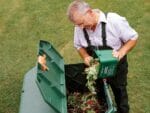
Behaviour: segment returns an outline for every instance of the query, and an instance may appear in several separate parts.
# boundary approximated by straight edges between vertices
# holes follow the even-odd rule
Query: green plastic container
[[[39,48],[39,55],[41,55],[45,54],[46,56],[47,65],[49,69],[48,71],[42,71],[40,67],[40,64],[38,64],[37,69],[37,83],[43,97],[46,103],[48,103],[56,112],[57,113],[67,113],[67,104],[66,93],[65,80],[64,63],[63,59],[60,55],[54,48],[51,44],[45,41],[40,41]],[[104,113],[115,113],[115,108],[112,102],[112,101],[108,87],[107,83],[104,80],[104,86],[106,98],[108,106],[108,110]],[[97,55],[100,59],[102,68],[100,69],[102,70],[107,66],[109,66],[105,64],[109,58],[105,56],[105,55],[111,52],[106,52],[106,54],[104,55],[105,52],[97,51],[96,52]],[[111,60],[112,62],[108,64],[113,67],[116,63],[116,59],[112,60]],[[107,77],[105,75],[109,73],[103,73],[103,76]],[[104,56],[108,59],[104,60]],[[102,56],[101,58],[101,54],[102,52]]]
[[[100,63],[99,76],[97,77],[102,78],[106,78],[114,76],[116,71],[118,60],[118,59],[112,56],[112,50],[95,50],[96,56],[98,59]]]

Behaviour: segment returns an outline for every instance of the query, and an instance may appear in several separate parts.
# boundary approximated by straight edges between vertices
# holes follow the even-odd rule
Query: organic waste
[[[101,106],[99,103],[98,98],[97,100],[96,88],[95,86],[98,73],[100,64],[99,63],[97,60],[93,59],[91,62],[91,63],[90,67],[89,67],[85,69],[86,77],[87,81],[86,86],[89,90],[90,91],[83,94],[79,92],[70,93],[68,96],[67,102],[68,106],[68,113],[105,113],[103,112],[107,109],[106,108],[105,106]]]

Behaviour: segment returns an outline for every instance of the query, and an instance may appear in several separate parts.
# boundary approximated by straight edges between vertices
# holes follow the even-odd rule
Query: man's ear
[[[88,9],[90,10],[87,10],[87,13],[91,15],[92,16],[93,16],[93,12],[92,9]]]

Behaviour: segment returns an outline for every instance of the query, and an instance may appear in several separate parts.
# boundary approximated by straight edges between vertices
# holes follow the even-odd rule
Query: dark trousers
[[[107,81],[110,85],[112,89],[113,93],[115,97],[115,101],[117,105],[117,113],[129,113],[128,97],[127,92],[126,85],[127,87],[127,81],[128,65],[126,59],[127,58],[125,58],[121,60],[118,65],[116,74],[115,76],[111,78],[107,78]],[[84,64],[80,63],[81,64],[73,64],[65,65],[66,81],[67,90],[70,92],[78,91],[80,92],[84,92],[88,91],[88,90],[85,85],[86,83],[86,75],[84,74],[84,70],[86,66]],[[103,87],[103,83],[101,79],[98,79],[97,82],[98,96],[101,100],[105,101],[105,96]]]
[[[128,68],[128,64],[126,60],[125,62],[121,62],[119,63],[117,72],[115,77],[111,78],[110,81],[107,82],[110,82],[110,85],[114,94],[116,103],[117,105],[117,109],[118,113],[129,113],[128,97],[126,86],[127,86],[127,78]]]

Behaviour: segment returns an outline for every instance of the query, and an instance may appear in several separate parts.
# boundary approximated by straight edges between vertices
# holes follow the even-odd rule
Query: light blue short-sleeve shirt
[[[136,40],[138,38],[138,34],[137,33],[129,24],[125,17],[123,17],[115,13],[108,13],[107,16],[107,20],[105,15],[102,11],[98,10],[93,10],[99,12],[100,14],[97,26],[96,27],[95,31],[89,30],[87,30],[87,32],[89,36],[89,40],[91,41],[91,45],[96,46],[100,46],[104,45],[102,43],[101,22],[105,22],[106,24],[106,37],[107,45],[111,47],[111,48],[115,50],[119,50],[122,46],[125,43],[130,40]],[[80,49],[82,47],[87,47],[88,45],[83,33],[83,29],[77,26],[75,26],[74,33],[74,44],[75,48]]]

